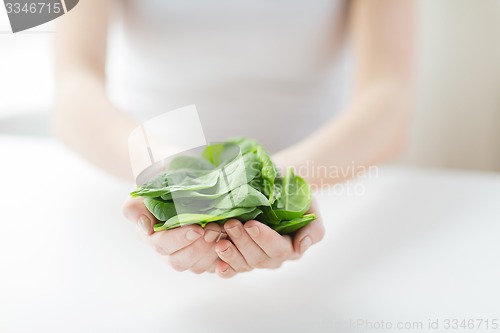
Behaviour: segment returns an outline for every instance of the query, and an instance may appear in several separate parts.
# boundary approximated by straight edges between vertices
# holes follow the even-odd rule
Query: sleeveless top
[[[120,110],[131,113],[140,121],[145,121],[157,115],[187,105],[196,104],[207,141],[214,142],[237,136],[249,136],[259,141],[271,152],[278,151],[304,138],[329,119],[344,106],[349,91],[350,65],[347,43],[347,1],[341,0],[181,0],[116,0],[117,14],[110,29],[108,56],[108,92],[112,101]]]

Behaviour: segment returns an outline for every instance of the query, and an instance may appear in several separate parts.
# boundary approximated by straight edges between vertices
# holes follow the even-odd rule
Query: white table
[[[327,228],[327,237],[321,244],[312,248],[302,260],[288,263],[278,271],[254,271],[229,280],[222,280],[214,276],[174,272],[151,250],[137,240],[134,227],[121,217],[120,205],[132,187],[102,173],[51,140],[2,136],[0,140],[1,163],[0,220],[0,332],[215,332],[249,332],[262,331],[291,332],[323,332],[329,329],[334,321],[346,319],[366,319],[372,322],[421,321],[427,326],[428,319],[439,319],[442,326],[446,318],[468,319],[475,318],[491,319],[500,317],[500,271],[498,258],[500,253],[500,176],[496,174],[389,167],[380,168],[379,175],[351,183],[350,192],[320,193],[318,200]],[[352,195],[355,188],[365,194]]]

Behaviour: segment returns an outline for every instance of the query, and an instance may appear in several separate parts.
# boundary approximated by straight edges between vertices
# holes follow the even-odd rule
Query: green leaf
[[[241,156],[227,164],[221,171],[219,179],[216,185],[212,191],[214,193],[224,194],[242,185],[246,184],[255,178],[260,173],[260,164],[255,154],[246,154],[248,155]]]
[[[254,210],[247,213],[236,216],[234,218],[242,222],[246,222],[247,221],[256,219],[262,212],[262,210],[255,208]]]
[[[258,220],[268,225],[278,225],[281,221],[277,216],[271,207],[266,207],[260,207],[261,211],[262,209],[262,214],[260,215]]]
[[[240,156],[240,148],[237,144],[230,142],[223,143],[219,143],[208,145],[202,153],[202,157],[206,160],[210,162],[214,166],[223,166],[237,157]]]
[[[261,163],[261,170],[263,182],[263,188],[264,192],[268,197],[271,204],[275,201],[274,191],[275,187],[274,186],[275,180],[277,176],[277,171],[275,166],[270,157],[262,146],[258,146],[256,151],[258,158]]]
[[[188,173],[180,173],[184,170],[177,170],[177,173],[173,173],[161,175],[159,178],[164,179],[163,183],[169,185],[162,187],[154,187],[161,182],[157,180],[147,184],[131,193],[133,197],[141,196],[146,197],[160,197],[166,194],[179,191],[189,191],[200,190],[212,187],[217,183],[220,174],[220,170],[204,171],[193,174],[192,171]],[[192,175],[196,176],[192,177]]]
[[[160,221],[166,221],[177,214],[175,206],[172,202],[165,202],[165,201],[152,198],[145,198],[144,203],[148,210]]]
[[[271,228],[281,234],[290,234],[304,227],[314,220],[316,219],[316,218],[315,214],[307,214],[302,217],[294,219],[287,221],[283,221],[278,225],[272,225]]]
[[[237,208],[229,210],[224,211],[215,209],[210,212],[206,214],[183,214],[177,215],[173,217],[168,220],[162,225],[157,227],[155,225],[155,231],[167,230],[186,225],[195,224],[199,224],[204,226],[208,223],[223,220],[244,214],[248,213],[254,210],[254,208]]]
[[[306,181],[294,174],[292,169],[288,169],[283,178],[281,178],[271,158],[262,146],[255,141],[247,138],[235,138],[222,143],[213,144],[206,147],[200,156],[178,156],[171,161],[167,170],[131,193],[132,196],[142,196],[146,206],[161,223],[155,225],[155,231],[166,230],[190,224],[198,224],[204,227],[207,223],[214,222],[222,224],[228,219],[237,218],[244,222],[254,219],[268,225],[283,234],[294,232],[314,219],[314,214],[304,215],[310,208],[311,191]]]
[[[311,202],[312,196],[310,188],[307,182],[302,178],[294,174],[293,169],[289,168],[286,173],[284,178],[280,181],[281,187],[281,196],[275,203],[273,206],[273,211],[280,220],[290,220],[301,217],[309,210]]]
[[[247,183],[236,188],[219,198],[214,202],[213,206],[219,209],[230,209],[236,207],[249,207],[266,206],[270,206],[269,200],[260,192],[251,187]]]
[[[178,156],[172,160],[169,164],[169,170],[177,170],[181,169],[190,170],[212,170],[214,169],[213,165],[203,158],[191,156]]]
[[[251,139],[244,137],[236,137],[238,138],[233,138],[228,140],[228,142],[230,142],[234,144],[236,144],[240,147],[240,151],[242,155],[244,155],[252,151],[255,151],[258,146],[261,146],[257,142]]]

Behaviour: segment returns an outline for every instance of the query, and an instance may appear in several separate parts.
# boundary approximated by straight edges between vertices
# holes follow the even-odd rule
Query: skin
[[[265,268],[272,269],[279,268],[286,261],[299,259],[302,255],[311,245],[320,241],[324,238],[325,230],[321,217],[312,205],[310,212],[315,212],[318,218],[305,227],[296,232],[293,236],[286,235],[282,236],[277,233],[266,225],[254,220],[243,224],[239,221],[234,219],[227,221],[223,226],[225,231],[229,236],[231,240],[222,240],[217,243],[215,249],[220,259],[216,264],[216,271],[218,275],[224,278],[228,278],[232,277],[238,273],[249,271],[255,268]]]
[[[414,83],[414,17],[415,9],[413,0],[351,0],[348,21],[355,53],[356,65],[354,95],[347,109],[302,141],[272,156],[278,166],[292,166],[298,170],[312,160],[316,166],[335,166],[340,169],[349,170],[355,161],[358,170],[388,161],[400,153],[405,146],[413,107]],[[108,21],[111,9],[109,0],[87,0],[79,4],[79,11],[74,11],[58,20],[56,39],[56,82],[57,92],[53,126],[54,135],[86,159],[113,175],[131,180],[127,143],[129,133],[139,125],[129,116],[114,107],[108,99],[105,89],[106,82],[105,67]],[[225,278],[256,268],[278,268],[284,261],[297,259],[312,245],[324,238],[324,226],[320,218],[299,231],[292,237],[280,235],[258,221],[248,221],[244,226],[237,220],[227,221],[223,228],[230,238],[217,241],[223,229],[213,222],[205,227],[189,226],[153,234],[153,226],[156,221],[139,199],[129,199],[123,204],[124,215],[138,226],[143,241],[152,246],[159,254],[167,257],[173,268],[180,271],[189,270],[195,273],[214,272]],[[301,175],[315,187],[334,184],[355,176],[358,172],[349,172],[344,175],[327,178],[310,173]],[[87,25],[90,17],[93,24]]]

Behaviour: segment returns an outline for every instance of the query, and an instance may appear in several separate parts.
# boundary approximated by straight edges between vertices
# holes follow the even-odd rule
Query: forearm
[[[341,114],[324,125],[306,139],[280,152],[275,156],[277,163],[281,166],[292,166],[313,185],[318,186],[337,183],[355,176],[360,172],[370,166],[388,161],[399,153],[405,147],[412,108],[412,88],[398,82],[379,82],[362,91],[353,99],[353,103]]]
[[[95,165],[114,175],[128,180],[132,180],[127,146],[129,133],[138,125],[133,118],[116,109],[107,98],[103,80],[91,71],[80,69],[58,76],[57,83],[57,93],[55,109],[53,120],[53,134],[70,148]]]

